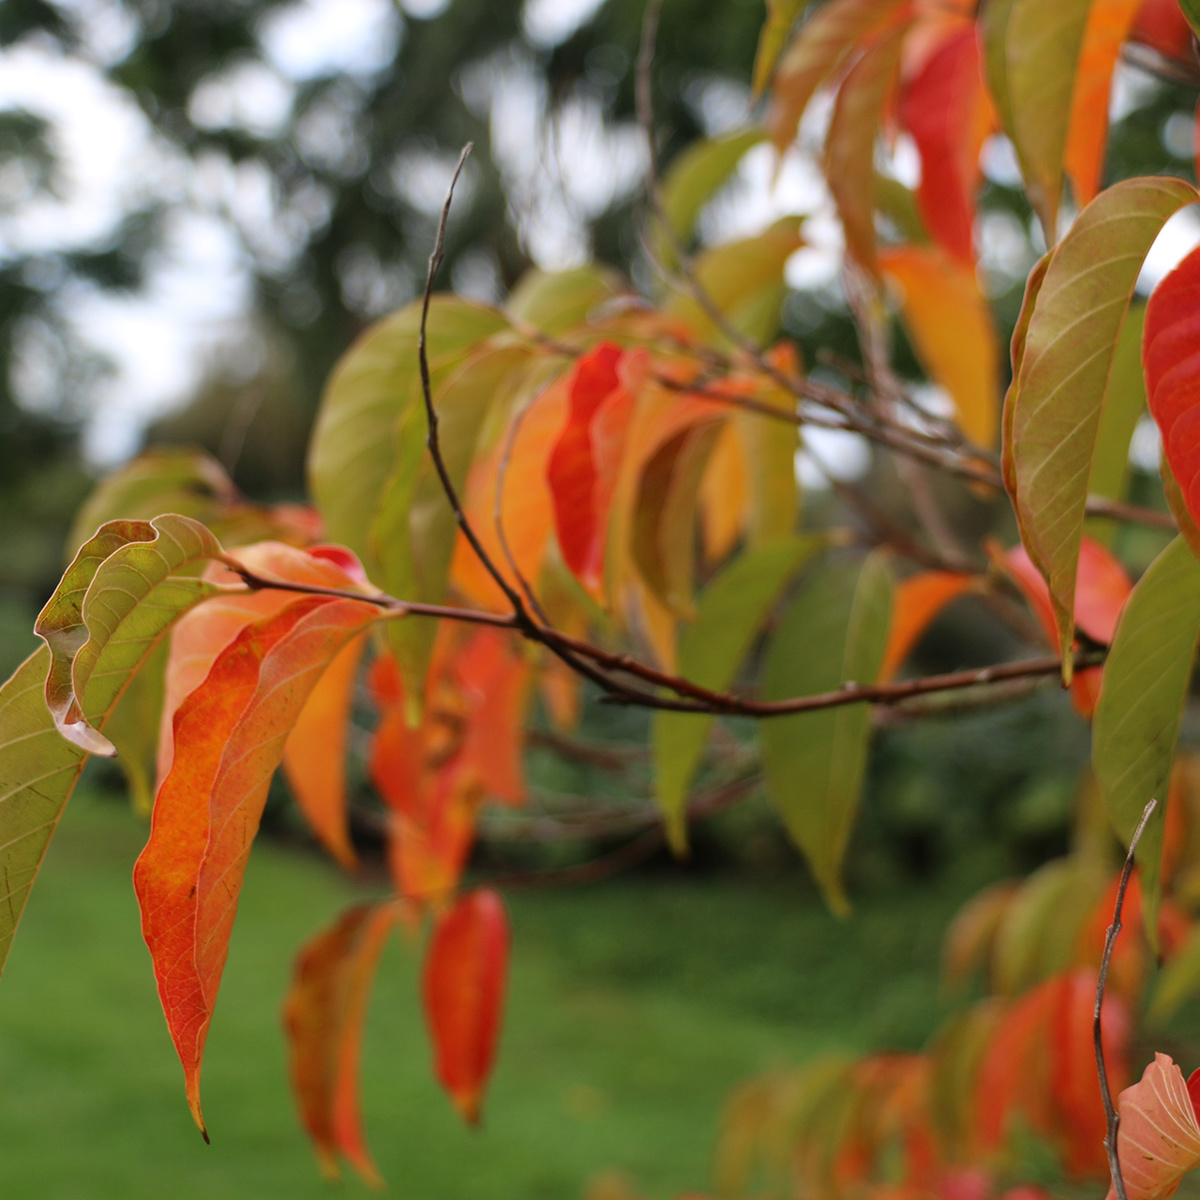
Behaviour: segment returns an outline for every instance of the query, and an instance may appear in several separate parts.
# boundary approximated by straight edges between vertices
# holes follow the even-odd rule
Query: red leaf
[[[1200,1165],[1200,1130],[1192,1090],[1196,1075],[1186,1085],[1179,1068],[1168,1055],[1156,1053],[1154,1061],[1147,1066],[1140,1081],[1121,1092],[1118,1101],[1120,1121],[1116,1143],[1128,1200],[1164,1200],[1174,1194],[1184,1174]],[[1110,1189],[1107,1200],[1114,1200],[1116,1189]]]
[[[134,880],[164,1012],[185,1072],[189,1105],[203,1132],[199,1087],[201,1061],[226,955],[246,860],[285,741],[320,673],[347,641],[380,615],[375,606],[358,601],[305,597],[244,628],[218,656],[204,682],[185,699],[174,716],[174,760],[156,798],[150,839],[135,868]]]
[[[394,904],[377,907],[362,904],[347,911],[337,922],[308,941],[297,957],[291,986],[282,1013],[289,1042],[290,1075],[302,1122],[309,1135],[326,1176],[337,1178],[337,1154],[345,1156],[369,1185],[383,1185],[363,1139],[359,1106],[359,1071],[362,1035],[370,986],[387,935],[398,916]]]
[[[1190,64],[1192,60],[1192,32],[1176,0],[1144,0],[1134,22],[1130,35],[1131,39],[1151,47],[1168,58],[1173,58]]]
[[[1200,249],[1194,250],[1153,291],[1147,307],[1143,339],[1143,358],[1150,411],[1160,430],[1166,460],[1179,486],[1187,509],[1194,522],[1200,517]]]
[[[427,952],[423,981],[424,1003],[435,1049],[437,1076],[468,1123],[478,1123],[482,1094],[492,1067],[501,1022],[510,935],[501,896],[489,889],[480,889],[466,895],[438,919]]]
[[[975,585],[975,578],[970,575],[944,571],[927,571],[908,577],[895,587],[889,638],[879,676],[881,682],[889,680],[902,664],[930,624],[944,608]]]
[[[951,35],[934,51],[905,89],[901,104],[901,119],[915,140],[921,159],[921,178],[917,193],[919,209],[928,231],[952,256],[967,264],[974,265],[973,232],[976,193],[981,179],[979,160],[982,145],[997,122],[983,80],[976,28],[971,25]]]
[[[547,476],[553,499],[555,526],[564,560],[573,573],[595,593],[602,583],[607,513],[633,405],[632,397],[621,381],[619,370],[624,353],[613,343],[601,343],[579,359],[570,378],[568,418],[548,459]]]

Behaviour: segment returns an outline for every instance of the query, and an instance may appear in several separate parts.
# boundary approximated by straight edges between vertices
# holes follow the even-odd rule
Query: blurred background
[[[263,500],[302,499],[307,435],[329,368],[367,323],[418,294],[450,173],[464,141],[476,143],[450,219],[444,287],[498,301],[530,265],[555,270],[598,259],[649,292],[659,285],[642,250],[644,142],[632,114],[642,0],[0,0],[0,669],[7,673],[32,647],[31,621],[58,578],[70,519],[97,477],[150,444],[198,444],[218,458],[247,495]],[[703,825],[687,867],[649,856],[635,873],[576,889],[514,891],[514,992],[487,1129],[462,1131],[431,1081],[409,956],[386,963],[368,1037],[366,1114],[381,1166],[397,1194],[418,1197],[573,1197],[605,1170],[629,1171],[655,1196],[704,1186],[721,1100],[742,1076],[825,1049],[919,1048],[945,1011],[936,980],[938,941],[953,908],[985,881],[1034,866],[1066,847],[1087,732],[1063,696],[1044,690],[1022,705],[882,731],[850,867],[859,914],[845,927],[823,912],[765,808],[754,801]],[[12,1197],[295,1197],[325,1194],[290,1110],[276,1013],[295,946],[373,881],[343,882],[309,852],[282,816],[252,867],[207,1067],[215,1146],[201,1147],[183,1104],[125,873],[145,836],[101,772],[73,803],[0,993],[0,1152]],[[782,212],[810,212],[809,245],[790,263],[782,326],[820,371],[855,362],[857,349],[838,281],[840,237],[817,171],[819,105],[778,175],[767,147],[754,149],[700,223],[709,240],[757,231]],[[666,0],[655,68],[656,129],[665,162],[693,141],[753,121],[747,81],[764,12],[761,0]],[[1109,174],[1191,173],[1194,92],[1127,62],[1115,85]],[[986,155],[981,265],[1002,326],[1014,320],[1027,270],[1042,249],[1006,142],[997,137]],[[994,658],[975,616],[950,610],[921,649],[930,670]],[[627,784],[546,762],[534,765],[535,783],[584,794]],[[592,715],[584,733],[635,748],[645,734],[637,716]],[[852,441],[823,449],[851,473],[871,470],[868,451]],[[483,868],[510,870],[532,865],[497,834]],[[1135,439],[1133,466],[1155,471],[1158,450],[1149,432]],[[914,156],[901,140],[885,168],[910,184]],[[1145,563],[1160,544],[1150,535],[1125,555]],[[564,851],[581,859],[613,848],[601,840]],[[1195,240],[1195,217],[1182,213],[1175,237]],[[1172,265],[1166,249],[1147,266],[1151,279]]]

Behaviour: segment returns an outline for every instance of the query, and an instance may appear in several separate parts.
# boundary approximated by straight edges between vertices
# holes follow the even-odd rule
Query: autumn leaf
[[[503,903],[497,892],[486,888],[469,892],[438,918],[426,952],[423,980],[424,1007],[434,1046],[436,1075],[469,1125],[479,1121],[483,1093],[492,1069],[503,1009],[510,935]]]
[[[1200,1084],[1195,1072],[1185,1084],[1182,1072],[1169,1055],[1158,1052],[1137,1083],[1123,1090],[1118,1099],[1119,1124],[1117,1138],[1117,1152],[1129,1200],[1164,1200],[1174,1194],[1183,1175],[1200,1165],[1200,1123],[1197,1119],[1196,1102]],[[1114,1200],[1116,1189],[1110,1189],[1107,1200]]]
[[[935,618],[952,602],[978,586],[977,578],[963,573],[944,571],[924,571],[908,577],[896,585],[893,598],[892,615],[888,641],[879,675],[880,682],[891,679]]]
[[[366,1183],[379,1188],[383,1183],[366,1147],[359,1108],[359,1071],[362,1037],[371,982],[387,936],[397,919],[396,904],[356,905],[306,943],[297,956],[282,1019],[288,1039],[290,1077],[301,1120],[312,1142],[325,1176],[338,1178],[338,1155],[346,1157]]]
[[[201,1059],[223,969],[246,861],[261,815],[272,775],[282,756],[284,742],[321,672],[347,642],[381,614],[367,602],[307,596],[244,628],[217,657],[201,686],[188,695],[174,715],[174,759],[156,799],[150,838],[135,867],[134,880],[163,1010],[185,1073],[188,1102],[198,1126],[204,1131],[199,1092]]]

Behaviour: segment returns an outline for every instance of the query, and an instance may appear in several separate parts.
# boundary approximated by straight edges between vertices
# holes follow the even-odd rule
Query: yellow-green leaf
[[[1195,188],[1177,179],[1139,178],[1120,183],[1102,193],[1084,210],[1052,256],[1030,312],[1018,377],[1005,402],[1006,477],[1025,547],[1048,582],[1056,615],[1065,675],[1069,680],[1076,570],[1085,516],[1087,491],[1105,394],[1126,309],[1146,253],[1169,216],[1198,197]]]
[[[616,273],[595,264],[552,273],[533,269],[523,275],[506,302],[505,310],[515,321],[530,325],[551,336],[560,335],[583,323],[593,311],[622,292],[622,284]]]
[[[794,841],[805,855],[830,906],[839,913],[849,911],[840,873],[865,769],[870,731],[870,707],[863,702],[804,714],[772,718],[762,721],[760,731],[767,791]],[[763,675],[763,696],[771,701],[834,690],[847,682],[873,683],[883,660],[890,622],[892,580],[882,557],[876,552],[860,563],[845,561],[827,567],[805,588],[787,610],[767,651]]]
[[[1157,1028],[1166,1024],[1185,1001],[1200,992],[1200,927],[1193,927],[1184,943],[1161,968],[1154,986],[1147,1014],[1147,1024]]]
[[[1169,778],[1200,631],[1200,564],[1180,537],[1175,539],[1152,563],[1128,599],[1120,617],[1104,671],[1102,688],[1093,723],[1092,761],[1108,814],[1119,835],[1127,845],[1149,799],[1160,802],[1145,830],[1137,850],[1148,935],[1155,939],[1160,891],[1159,870]]]
[[[756,99],[762,95],[783,49],[793,25],[808,0],[766,0],[767,18],[760,33],[752,77],[752,95]]]

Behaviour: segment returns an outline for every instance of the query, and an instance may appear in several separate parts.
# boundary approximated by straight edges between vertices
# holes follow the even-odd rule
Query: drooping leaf
[[[125,688],[120,700],[105,726],[104,733],[116,748],[118,765],[123,773],[134,811],[140,816],[149,819],[155,791],[159,733],[165,690],[165,674],[169,658],[169,639],[163,638]]]
[[[821,544],[817,538],[792,538],[746,552],[717,576],[703,591],[698,600],[696,620],[684,626],[680,638],[677,666],[682,676],[700,685],[720,692],[727,689],[786,584]],[[713,720],[709,715],[661,711],[654,714],[652,730],[657,802],[663,813],[669,839],[677,854],[687,851],[686,798]]]
[[[338,1178],[338,1156],[344,1156],[369,1186],[382,1187],[382,1181],[366,1146],[359,1109],[359,1061],[370,986],[387,936],[397,918],[395,904],[376,906],[365,904],[353,907],[308,942],[297,955],[291,985],[284,1005],[283,1020],[288,1039],[290,1076],[301,1119],[327,1178]]]
[[[1012,423],[1017,406],[1021,370],[1024,360],[1028,330],[1046,274],[1053,256],[1052,251],[1042,256],[1031,270],[1027,280],[1021,308],[1013,332],[1010,345],[1011,377],[1004,399],[1001,416],[1002,439],[1001,444],[1001,471],[1005,488],[1011,497],[1016,491],[1016,467],[1014,461]]]
[[[888,21],[907,7],[905,0],[833,0],[816,9],[805,22],[780,60],[772,88],[766,126],[773,144],[781,154],[794,139],[802,116],[817,87],[840,72],[861,40],[869,34],[883,28]]]
[[[782,816],[789,833],[805,855],[832,909],[844,913],[848,907],[839,874],[861,786],[870,731],[870,707],[860,703],[811,713],[770,718],[760,725],[767,793]],[[889,627],[892,584],[886,564],[877,554],[861,563],[839,562],[822,571],[789,606],[768,649],[763,674],[763,695],[774,700],[837,689],[846,681],[874,682],[882,663]]]
[[[978,38],[973,24],[950,36],[938,47],[904,89],[901,110],[902,121],[911,134],[921,157],[921,177],[916,196],[925,229],[954,258],[966,264],[974,264],[973,231],[975,196],[982,175],[979,160],[982,144],[996,123],[992,107],[984,87]]]
[[[174,716],[174,759],[156,799],[150,838],[135,867],[134,881],[164,1013],[185,1073],[188,1102],[197,1125],[204,1131],[198,1087],[203,1050],[219,986],[246,861],[285,740],[322,671],[348,641],[381,615],[376,607],[361,601],[305,596],[257,622],[247,625],[216,659],[203,684],[185,699]]]
[[[793,25],[806,4],[808,0],[767,0],[767,18],[760,33],[752,75],[752,95],[757,98],[763,94],[785,45]]]
[[[925,571],[908,577],[895,586],[891,622],[887,646],[879,675],[881,682],[890,679],[904,662],[913,648],[940,612],[952,602],[977,586],[976,578],[966,574],[944,571]]]
[[[1007,33],[1015,0],[989,0],[983,7],[979,19],[979,32],[982,54],[982,64],[987,86],[1003,130],[1010,140],[1014,140],[1014,132],[1007,52]]]
[[[621,282],[616,273],[597,264],[586,265],[560,272],[544,272],[535,268],[525,273],[510,294],[505,304],[505,311],[517,322],[526,323],[553,337],[583,323],[591,312],[621,293]]]
[[[1065,678],[1069,681],[1076,567],[1084,522],[1088,480],[1099,428],[1101,410],[1123,319],[1144,257],[1165,221],[1180,207],[1196,199],[1196,189],[1176,179],[1143,178],[1124,181],[1105,191],[1081,214],[1050,260],[1029,320],[1019,374],[1006,402],[1007,455],[1011,469],[1010,492],[1026,550],[1048,581],[1056,615]]]
[[[747,535],[751,545],[762,545],[793,535],[800,513],[801,499],[794,462],[800,446],[800,427],[791,418],[796,412],[796,397],[768,378],[756,391],[758,401],[778,409],[790,419],[770,419],[745,410],[735,410],[733,421],[744,445],[750,489]],[[802,370],[790,342],[768,352],[776,367],[792,378],[799,378]]]
[[[376,579],[380,568],[373,558],[370,534],[384,488],[395,467],[397,429],[422,404],[417,356],[421,304],[417,302],[371,326],[340,360],[327,384],[310,445],[308,468],[311,489],[325,520],[329,539],[350,547]],[[492,308],[454,297],[437,296],[431,304],[428,326],[428,355],[435,390],[450,371],[458,367],[466,350],[508,327],[503,314]]]
[[[901,47],[909,26],[904,24],[888,30],[858,58],[838,87],[825,147],[825,176],[844,229],[847,252],[872,276],[878,272],[875,229],[875,147],[884,112],[899,77]]]
[[[1061,0],[1049,8],[1040,0],[1012,0],[1005,29],[1005,55],[1011,134],[1022,168],[1030,200],[1042,223],[1048,245],[1057,241],[1057,220],[1075,81],[1091,0]]]
[[[1110,819],[1127,845],[1149,799],[1158,799],[1161,805],[1149,821],[1138,848],[1147,932],[1156,945],[1163,816],[1174,750],[1200,632],[1200,564],[1178,537],[1157,557],[1140,580],[1122,611],[1104,671],[1104,681],[1094,719],[1092,761]]]
[[[747,151],[762,141],[765,135],[761,128],[753,127],[733,131],[711,139],[702,139],[692,143],[670,166],[662,180],[661,198],[663,214],[676,240],[686,245],[703,207],[728,180]],[[672,264],[674,258],[669,239],[658,230],[656,239],[657,255],[665,261]]]
[[[981,294],[973,266],[954,260],[937,247],[903,247],[880,254],[881,271],[898,285],[902,295],[902,317],[916,350],[932,379],[947,390],[955,406],[958,425],[971,441],[985,447],[996,444],[999,399],[999,369],[995,333],[988,304]]]
[[[1065,170],[1073,185],[1077,204],[1082,207],[1091,202],[1099,190],[1108,130],[1109,96],[1113,72],[1142,0],[1092,0],[1087,16],[1085,30],[1076,70],[1064,160]]]
[[[1117,1137],[1117,1151],[1129,1200],[1164,1200],[1175,1192],[1182,1177],[1200,1164],[1200,1124],[1197,1120],[1195,1101],[1195,1074],[1186,1084],[1179,1068],[1167,1054],[1157,1053],[1138,1082],[1121,1092],[1117,1104],[1120,1121]],[[1108,1200],[1115,1198],[1115,1189],[1110,1189]]]
[[[1018,885],[1009,880],[992,885],[975,894],[956,914],[943,939],[941,963],[943,984],[949,989],[962,989],[977,969],[987,967],[992,957],[996,937],[1018,890]]]
[[[424,1008],[434,1044],[436,1075],[466,1122],[478,1124],[483,1093],[490,1075],[502,1018],[510,935],[502,899],[494,890],[483,888],[468,893],[437,920],[426,954],[423,981]]]
[[[733,421],[726,421],[716,439],[702,478],[697,499],[704,561],[709,564],[721,562],[731,554],[743,532],[747,520],[751,485],[744,442],[740,430]]]
[[[1149,1025],[1160,1028],[1172,1018],[1184,1002],[1200,991],[1200,927],[1194,927],[1181,947],[1162,967],[1155,982],[1146,1018]]]

